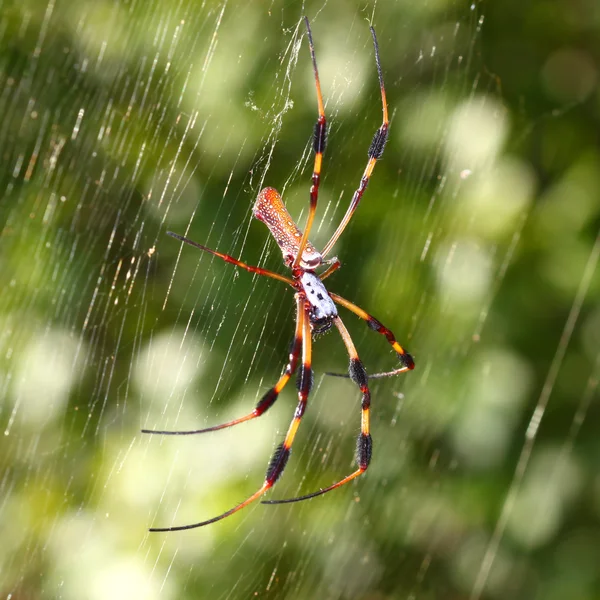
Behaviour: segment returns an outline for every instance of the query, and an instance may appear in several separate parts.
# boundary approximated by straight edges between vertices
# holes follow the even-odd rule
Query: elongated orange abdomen
[[[282,251],[285,264],[289,266],[293,263],[297,255],[302,234],[287,210],[278,191],[270,187],[266,187],[259,194],[253,208],[253,214],[259,220],[265,223]],[[305,269],[313,269],[322,264],[322,255],[308,241],[301,257],[300,266]]]

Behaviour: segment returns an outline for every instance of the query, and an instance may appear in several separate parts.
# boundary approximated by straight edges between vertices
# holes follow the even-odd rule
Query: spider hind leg
[[[160,528],[151,528],[149,532],[167,532],[193,529],[214,523],[232,515],[255,501],[274,485],[282,474],[291,453],[291,448],[304,413],[312,384],[312,343],[308,313],[308,304],[304,295],[300,292],[296,297],[298,309],[297,330],[301,331],[297,336],[302,352],[301,376],[298,382],[298,404],[284,441],[277,447],[270,460],[263,483],[260,488],[245,500],[222,514],[207,520],[188,525]]]
[[[141,432],[146,434],[165,435],[193,435],[225,429],[261,416],[275,403],[284,387],[295,372],[302,347],[303,326],[305,314],[304,300],[296,293],[296,303],[297,307],[296,316],[296,328],[294,338],[291,345],[288,362],[283,373],[275,385],[265,393],[251,412],[244,416],[221,424],[202,429],[178,431],[160,430],[142,429]]]
[[[371,460],[373,443],[370,433],[370,412],[371,396],[368,384],[368,376],[348,332],[338,315],[332,320],[338,329],[350,356],[349,376],[360,390],[362,395],[361,406],[361,431],[358,436],[356,453],[357,469],[352,473],[336,483],[309,494],[297,497],[280,500],[274,500],[262,501],[263,504],[283,504],[303,501],[326,493],[344,485],[361,475],[368,469]]]

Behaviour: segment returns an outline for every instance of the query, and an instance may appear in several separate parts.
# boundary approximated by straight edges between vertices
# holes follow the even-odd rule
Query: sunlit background
[[[600,375],[600,90],[600,4],[591,0],[547,2],[381,1],[374,3],[332,1],[271,3],[113,0],[24,0],[0,4],[0,218],[0,598],[23,599],[362,599],[597,599],[600,595],[600,439],[597,383]],[[396,378],[371,380],[374,456],[367,474],[337,491],[304,503],[276,506],[254,504],[222,522],[188,532],[148,533],[148,528],[199,522],[224,512],[260,488],[270,456],[285,434],[297,400],[292,382],[266,416],[229,430],[191,437],[143,436],[141,429],[197,429],[245,415],[275,382],[285,365],[294,329],[293,292],[282,283],[249,274],[166,236],[168,229],[262,267],[285,273],[278,246],[250,211],[258,191],[267,184],[280,190],[292,215],[303,227],[308,207],[316,97],[303,17],[311,21],[330,131],[312,243],[322,248],[342,217],[366,164],[369,145],[382,117],[369,22],[377,31],[392,123],[389,142],[354,219],[334,249],[344,266],[327,281],[328,287],[377,316],[415,357],[416,370]],[[351,381],[324,375],[347,370],[347,353],[336,331],[314,339],[315,386],[285,473],[268,498],[285,498],[314,491],[352,473],[361,397]],[[385,340],[348,311],[340,310],[369,373],[393,369],[398,361]]]

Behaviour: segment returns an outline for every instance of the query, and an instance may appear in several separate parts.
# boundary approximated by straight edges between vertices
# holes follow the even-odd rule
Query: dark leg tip
[[[411,354],[407,353],[403,354],[405,355],[401,355],[401,361],[403,365],[404,366],[410,370],[413,370],[415,366],[414,360]]]

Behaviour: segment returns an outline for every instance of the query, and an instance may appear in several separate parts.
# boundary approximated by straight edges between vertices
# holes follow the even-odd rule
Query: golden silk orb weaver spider
[[[376,34],[371,25],[371,31],[382,102],[383,122],[376,132],[369,148],[367,165],[347,211],[340,224],[320,253],[308,240],[316,212],[323,155],[327,138],[327,124],[309,20],[304,17],[312,62],[317,96],[318,116],[314,131],[313,145],[315,154],[307,222],[302,233],[288,212],[279,193],[269,186],[260,192],[253,208],[254,217],[265,223],[282,251],[284,264],[291,269],[291,277],[245,263],[226,254],[218,252],[172,232],[167,232],[170,236],[250,272],[285,282],[295,290],[296,311],[295,332],[286,368],[276,384],[265,394],[250,413],[240,418],[204,429],[189,431],[172,431],[142,430],[145,434],[188,435],[210,432],[234,426],[261,416],[272,406],[299,366],[297,378],[298,404],[284,440],[276,449],[269,463],[264,481],[258,490],[244,501],[218,516],[193,524],[150,529],[151,533],[193,529],[213,523],[232,515],[256,500],[274,485],[282,474],[290,455],[293,443],[306,408],[313,381],[312,358],[312,334],[323,333],[336,326],[349,354],[349,377],[358,387],[362,395],[361,410],[361,430],[357,440],[357,470],[331,485],[309,494],[289,499],[263,501],[264,505],[296,502],[322,495],[351,481],[366,471],[372,457],[372,440],[370,432],[370,412],[371,396],[368,383],[369,378],[351,338],[337,311],[336,304],[344,307],[365,321],[369,327],[385,337],[399,358],[400,367],[388,372],[371,375],[371,378],[395,375],[415,368],[413,358],[396,340],[394,334],[379,321],[359,307],[336,294],[327,291],[322,282],[342,265],[337,258],[325,259],[351,219],[363,195],[378,159],[382,156],[389,132],[388,112]],[[328,265],[322,273],[317,274],[315,269]]]

